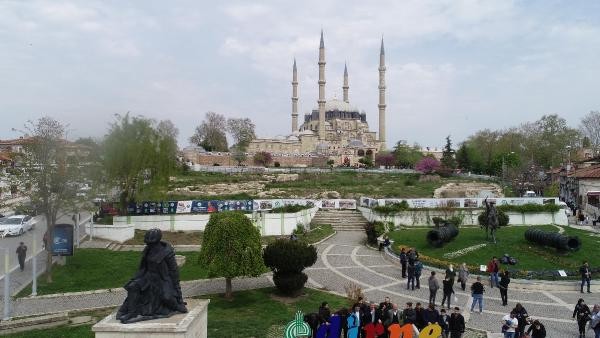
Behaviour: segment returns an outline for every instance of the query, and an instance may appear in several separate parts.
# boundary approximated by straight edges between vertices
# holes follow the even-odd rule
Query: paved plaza
[[[345,296],[344,286],[352,282],[362,287],[367,299],[379,303],[387,296],[402,309],[407,301],[427,304],[429,297],[427,281],[431,271],[423,270],[420,289],[412,291],[406,289],[406,279],[402,279],[399,265],[393,264],[384,258],[381,252],[369,248],[364,245],[365,236],[363,232],[338,232],[335,236],[318,245],[319,259],[307,272],[311,286],[326,289]],[[509,288],[509,306],[502,306],[498,288],[490,288],[488,281],[484,298],[484,313],[469,312],[471,302],[468,283],[466,292],[461,291],[459,284],[455,284],[455,290],[458,301],[450,305],[460,307],[469,327],[494,332],[500,332],[501,318],[511,310],[517,302],[521,303],[532,317],[540,320],[546,327],[549,338],[578,337],[577,324],[571,317],[575,303],[580,296],[589,304],[600,303],[599,294],[587,294],[583,295],[578,292],[520,291]],[[436,299],[438,308],[442,298],[441,289]],[[438,279],[442,279],[444,274],[437,274]]]

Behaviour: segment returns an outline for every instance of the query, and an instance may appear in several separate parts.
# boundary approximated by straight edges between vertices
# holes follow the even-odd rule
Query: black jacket
[[[532,338],[545,338],[546,336],[546,331],[544,325],[540,324],[540,328],[538,329],[532,325],[528,328],[526,333],[531,335]]]
[[[480,282],[476,282],[472,284],[471,289],[472,293],[475,294],[483,294],[485,290],[483,284]]]
[[[454,293],[453,286],[453,284],[451,280],[446,280],[446,279],[442,281],[443,285],[443,293],[446,294],[450,294]]]
[[[582,279],[587,278],[591,278],[591,272],[590,268],[585,266],[586,265],[582,265],[579,270]],[[586,274],[587,272],[587,276]]]
[[[464,317],[459,313],[452,313],[449,317],[448,322],[449,330],[452,332],[464,332],[465,330],[465,326]]]
[[[572,317],[574,318],[577,317],[577,320],[580,321],[584,320],[587,321],[590,319],[591,312],[587,304],[576,304],[573,313]]]
[[[508,289],[507,288],[510,282],[510,278],[504,274],[503,273],[499,282],[499,286],[504,289]]]

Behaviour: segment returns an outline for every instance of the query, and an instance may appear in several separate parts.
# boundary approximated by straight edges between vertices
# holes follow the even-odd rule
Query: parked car
[[[35,226],[35,221],[32,216],[24,215],[15,215],[5,218],[0,224],[0,236],[3,237],[10,235],[16,236],[21,235],[27,231],[32,230]]]

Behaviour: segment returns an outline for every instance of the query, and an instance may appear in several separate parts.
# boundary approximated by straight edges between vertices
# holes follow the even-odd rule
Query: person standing
[[[503,307],[507,305],[507,292],[508,286],[510,282],[510,276],[509,271],[505,271],[501,276],[498,286],[499,288]]]
[[[417,302],[415,306],[415,326],[417,327],[418,331],[420,331],[424,328],[426,324],[424,316],[425,309],[422,306],[420,302]]]
[[[17,247],[16,252],[20,268],[20,271],[24,271],[24,267],[26,256],[27,248],[28,247],[24,245],[24,242],[20,242],[20,245]]]
[[[420,289],[420,277],[423,269],[423,265],[421,261],[417,258],[415,259],[414,268],[414,272],[416,283],[416,288],[419,289]]]
[[[318,312],[319,320],[320,324],[324,324],[329,325],[330,321],[331,313],[329,306],[327,302],[322,302],[321,306],[319,307]]]
[[[486,270],[490,275],[490,287],[493,288],[493,287],[498,285],[498,276],[499,266],[498,261],[496,256],[494,256],[490,261],[487,266],[487,270]]]
[[[432,303],[430,303],[427,309],[424,310],[424,313],[423,317],[425,325],[425,326],[436,323],[439,323],[439,316],[440,316],[439,312],[435,309],[435,305]]]
[[[436,273],[435,271],[431,271],[431,275],[428,280],[428,284],[430,293],[429,300],[429,304],[435,304],[435,301],[437,293],[440,287],[438,279],[435,277]]]
[[[469,277],[469,272],[466,263],[463,262],[459,268],[458,273],[458,279],[460,282],[462,291],[465,291],[467,282]]]
[[[587,293],[591,293],[590,289],[591,273],[588,262],[584,261],[582,266],[581,266],[579,270],[581,275],[581,284],[580,293],[583,293],[583,288],[585,283],[587,283]]]
[[[478,276],[476,282],[472,284],[471,289],[473,301],[471,307],[471,312],[473,312],[476,303],[480,304],[479,305],[479,311],[481,314],[483,307],[483,294],[485,290],[483,285],[481,282],[481,278],[482,277]]]
[[[442,329],[442,337],[444,338],[448,338],[449,332],[449,320],[450,316],[447,313],[445,309],[441,309],[440,312],[438,323]]]
[[[464,318],[460,312],[459,307],[455,307],[453,312],[448,320],[448,326],[450,333],[450,338],[461,338],[461,337],[465,330],[465,323]]]
[[[395,302],[392,306],[392,308],[388,310],[383,324],[387,332],[387,328],[391,325],[395,324],[399,324],[400,326],[400,322],[401,316],[402,314],[398,308],[398,306]]]
[[[442,283],[443,285],[443,297],[441,305],[443,307],[446,300],[447,298],[447,304],[448,304],[447,308],[450,309],[451,307],[451,299],[453,292],[454,294],[453,288],[453,284],[450,278],[447,274],[446,276]]]
[[[406,303],[406,307],[404,310],[402,314],[402,318],[404,319],[404,324],[415,324],[416,322],[416,314],[415,310],[412,306],[412,302],[408,302]]]
[[[411,289],[414,290],[415,278],[415,268],[414,264],[408,264],[407,271],[407,289]]]
[[[591,319],[590,328],[594,330],[595,336],[595,338],[600,338],[600,306],[599,304],[595,304],[592,311],[591,315]]]
[[[586,323],[590,320],[591,316],[591,312],[587,304],[586,305],[584,299],[580,298],[575,306],[573,313],[572,318],[577,320],[579,333],[579,338],[585,338]]]
[[[528,313],[521,303],[517,303],[515,307],[512,311],[515,315],[516,320],[517,318],[518,324],[517,329],[515,332],[515,336],[516,338],[520,338],[524,335],[525,327],[527,324]]]
[[[445,277],[449,277],[449,279],[453,286],[456,276],[456,272],[454,269],[453,264],[449,264],[448,268],[445,271]]]
[[[539,320],[535,320],[532,324],[528,329],[527,331],[527,335],[529,335],[533,338],[545,338],[546,336],[546,331],[544,325],[539,322]]]
[[[401,250],[399,257],[400,257],[401,269],[402,274],[402,278],[407,278],[407,263],[408,261],[406,252],[404,246]]]
[[[503,332],[505,338],[515,338],[515,334],[518,326],[518,321],[514,312],[510,312],[512,313],[505,315],[502,319],[502,334]]]

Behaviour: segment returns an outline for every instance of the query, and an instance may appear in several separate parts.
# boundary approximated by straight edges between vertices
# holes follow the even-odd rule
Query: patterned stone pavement
[[[338,232],[338,234],[318,245],[319,259],[307,272],[311,286],[328,290],[345,296],[344,286],[352,282],[362,287],[367,299],[380,303],[385,296],[390,296],[393,302],[399,303],[401,308],[408,301],[428,303],[429,294],[426,281],[431,272],[424,270],[421,279],[421,288],[413,291],[406,288],[406,280],[402,279],[399,266],[391,263],[383,258],[382,253],[364,246],[364,232]],[[500,332],[501,318],[511,310],[517,302],[521,303],[532,317],[539,320],[545,325],[549,338],[578,337],[577,324],[571,317],[575,302],[582,296],[588,304],[600,303],[598,294],[581,294],[577,292],[559,292],[545,291],[511,290],[509,285],[509,306],[502,306],[498,289],[486,287],[483,313],[469,312],[471,301],[467,283],[467,292],[463,292],[458,285],[455,285],[457,300],[450,305],[459,306],[463,311],[468,327],[493,332]],[[441,291],[438,291],[437,302],[441,302]]]

